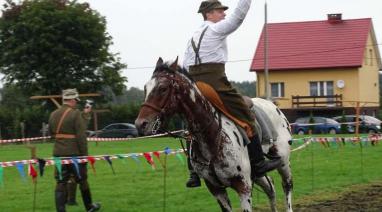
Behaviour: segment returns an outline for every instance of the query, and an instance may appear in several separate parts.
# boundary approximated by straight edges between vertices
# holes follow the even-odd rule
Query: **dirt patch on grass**
[[[306,204],[304,203],[297,203],[294,207],[294,211],[299,212],[305,211],[314,212],[346,212],[366,212],[382,211],[382,182],[378,182],[365,185],[358,186],[354,186],[348,189],[344,192],[338,195],[338,197],[334,199],[322,200],[311,202]]]

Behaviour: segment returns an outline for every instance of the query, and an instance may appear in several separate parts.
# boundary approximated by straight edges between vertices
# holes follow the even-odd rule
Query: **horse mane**
[[[170,67],[172,63],[171,61],[167,61],[161,65],[156,67],[154,71],[154,73],[158,72],[165,71],[172,73],[178,72],[179,73],[184,76],[192,82],[194,82],[194,81],[187,70],[187,69],[179,65],[178,64],[176,70],[175,70]]]

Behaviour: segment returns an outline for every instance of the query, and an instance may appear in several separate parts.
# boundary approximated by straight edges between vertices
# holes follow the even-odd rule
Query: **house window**
[[[313,96],[321,96],[334,95],[333,81],[312,81],[314,82],[310,82],[310,95]]]
[[[278,82],[276,83],[271,83],[271,96],[274,97],[283,97],[285,96],[284,89],[284,83],[282,82]]]

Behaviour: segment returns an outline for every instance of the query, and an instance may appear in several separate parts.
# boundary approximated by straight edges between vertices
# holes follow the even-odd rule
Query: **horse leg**
[[[234,179],[231,181],[232,185],[231,187],[238,193],[240,200],[241,204],[241,208],[243,212],[251,212],[252,210],[252,186],[250,182],[245,182],[243,179],[237,178],[238,179]]]
[[[292,206],[292,198],[293,182],[291,170],[289,162],[287,163],[286,163],[278,169],[278,171],[282,179],[282,185],[285,197],[285,203],[286,211],[291,212],[293,211]]]
[[[205,179],[205,183],[210,192],[213,194],[220,206],[222,212],[232,212],[232,209],[231,205],[226,189],[222,187],[216,186],[206,180]]]
[[[263,176],[265,177],[257,178],[254,180],[256,184],[260,186],[267,195],[269,199],[271,210],[273,212],[277,212],[276,201],[276,194],[274,186],[273,181],[269,176]]]

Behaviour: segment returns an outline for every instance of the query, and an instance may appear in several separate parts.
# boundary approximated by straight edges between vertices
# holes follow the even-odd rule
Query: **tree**
[[[30,94],[59,94],[62,89],[74,87],[78,88],[80,92],[90,92],[99,91],[106,87],[110,87],[116,94],[120,94],[124,88],[124,82],[128,80],[119,73],[127,66],[121,62],[117,54],[109,53],[109,47],[112,43],[112,38],[106,31],[106,20],[96,11],[91,9],[87,3],[80,4],[72,0],[29,0],[16,4],[11,0],[7,0],[0,21],[0,72],[5,75],[4,80],[7,84],[14,84]]]
[[[231,81],[232,86],[238,90],[238,92],[242,94],[250,97],[256,97],[256,83],[255,81],[249,82],[251,81],[247,81],[239,82]]]

